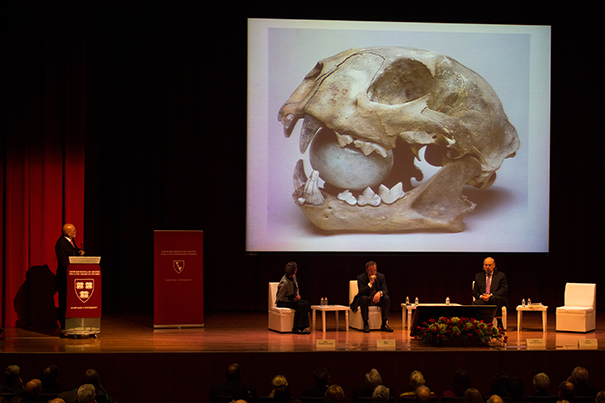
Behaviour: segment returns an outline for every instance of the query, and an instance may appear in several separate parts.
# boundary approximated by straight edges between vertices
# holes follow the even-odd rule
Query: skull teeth
[[[360,140],[354,140],[350,135],[342,134],[335,132],[337,137],[337,141],[339,146],[343,148],[351,144],[360,149],[367,156],[371,154],[372,152],[376,152],[382,156],[383,158],[387,158],[387,150],[383,147],[377,144]]]
[[[352,206],[356,205],[363,206],[380,206],[383,202],[386,204],[391,204],[404,197],[403,184],[400,182],[390,189],[382,183],[379,187],[378,195],[369,186],[364,190],[362,194],[357,197],[348,189],[341,192],[337,195],[337,199],[347,203]],[[314,170],[308,179],[305,173],[303,160],[298,160],[294,172],[293,179],[295,192],[298,192],[297,203],[301,206],[305,204],[312,205],[321,205],[325,199],[319,188],[319,172]]]
[[[321,121],[306,113],[300,134],[299,147],[301,153],[305,153],[308,147],[315,137],[324,126]],[[374,152],[376,152],[384,158],[388,157],[387,150],[383,147],[375,143],[359,140],[355,140],[349,135],[339,133],[335,131],[335,132],[339,146],[343,148],[351,144],[358,148],[367,156]],[[290,137],[296,118],[291,113],[283,117],[282,122],[284,129],[284,133],[286,137]]]
[[[344,135],[337,132],[335,132],[337,137],[337,141],[339,145],[339,146],[343,148],[352,143],[353,143],[353,138],[349,135]]]
[[[400,199],[404,197],[404,194],[402,182],[399,182],[394,186],[390,189],[385,186],[381,184],[379,188],[379,194],[383,202],[387,204],[391,204]]]
[[[358,201],[359,206],[371,205],[372,206],[379,206],[381,203],[381,199],[379,195],[376,195],[370,187],[367,187],[362,194],[362,195],[359,196]]]
[[[387,152],[385,148],[374,143],[362,141],[360,140],[356,140],[355,139],[354,144],[357,148],[360,148],[363,153],[367,156],[373,152],[377,152],[379,154],[384,158],[388,157],[387,156]]]
[[[357,200],[355,196],[348,190],[345,190],[337,195],[337,198],[342,201],[344,201],[350,205],[352,206],[356,204],[357,204]]]

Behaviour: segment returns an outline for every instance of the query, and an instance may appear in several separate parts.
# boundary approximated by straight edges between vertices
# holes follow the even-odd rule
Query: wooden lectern
[[[101,257],[96,256],[69,256],[70,264],[67,269],[67,288],[65,329],[61,330],[64,336],[76,338],[85,337],[98,337],[101,329],[101,270],[99,265]]]

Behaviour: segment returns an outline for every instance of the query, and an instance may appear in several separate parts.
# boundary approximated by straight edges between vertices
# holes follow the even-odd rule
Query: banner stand
[[[185,231],[155,230],[154,235],[154,328],[183,328],[204,327],[203,280],[203,231]]]

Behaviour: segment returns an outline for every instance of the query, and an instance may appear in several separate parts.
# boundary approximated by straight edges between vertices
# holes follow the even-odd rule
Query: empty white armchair
[[[369,326],[371,330],[376,330],[381,328],[382,322],[380,307],[376,306],[370,306],[368,318]],[[349,327],[359,330],[362,330],[364,325],[361,313],[361,309],[359,306],[356,311],[351,310],[350,314],[349,323]],[[351,280],[349,284],[349,305],[351,304],[354,298],[358,293],[358,287],[357,280]]]
[[[586,283],[567,283],[565,287],[564,306],[556,308],[556,331],[584,332],[588,332],[596,329],[596,284]]]
[[[294,322],[295,310],[284,307],[278,307],[276,304],[276,296],[279,282],[269,282],[268,299],[268,329],[280,332],[292,332]]]

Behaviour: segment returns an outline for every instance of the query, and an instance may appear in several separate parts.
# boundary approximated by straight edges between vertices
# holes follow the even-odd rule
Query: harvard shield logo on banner
[[[88,279],[75,279],[74,284],[75,291],[78,298],[84,304],[88,302],[92,296],[94,292],[94,288],[95,280],[90,278]]]
[[[184,270],[185,262],[185,260],[173,260],[173,267],[176,273],[179,274]]]

